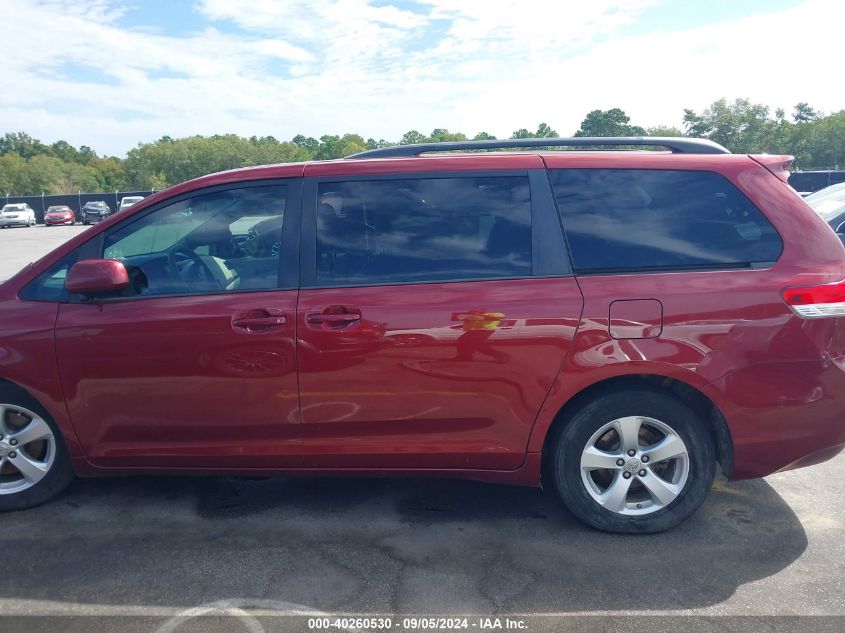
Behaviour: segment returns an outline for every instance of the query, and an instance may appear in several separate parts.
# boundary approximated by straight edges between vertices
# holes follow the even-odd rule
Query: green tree
[[[645,136],[670,137],[679,137],[684,136],[684,132],[680,128],[673,126],[659,126],[647,127]]]
[[[9,195],[23,195],[30,190],[29,170],[26,162],[20,155],[15,152],[5,152],[0,157],[0,194]]]
[[[7,133],[0,140],[0,154],[4,154],[12,152],[17,153],[21,158],[28,159],[38,155],[46,154],[51,155],[50,148],[45,145],[40,141],[31,137],[27,134],[23,132]]]
[[[305,137],[304,135],[298,134],[293,138],[291,142],[301,148],[307,151],[312,158],[315,155],[321,143],[312,137]]]
[[[761,151],[761,146],[771,132],[769,128],[772,122],[769,118],[769,108],[761,104],[755,104],[746,99],[736,99],[731,105],[723,98],[713,103],[700,114],[688,109],[684,111],[684,123],[688,136],[707,138],[720,144],[735,153],[751,153]]]
[[[575,132],[574,137],[605,137],[628,136],[640,136],[645,135],[645,131],[642,127],[630,125],[630,118],[618,107],[603,111],[597,109],[588,113],[582,122],[579,130]]]
[[[555,138],[559,136],[558,132],[545,123],[540,123],[536,132],[535,133],[535,138]]]
[[[808,141],[809,149],[808,167],[827,169],[841,169],[845,164],[845,109],[812,122]]]
[[[543,138],[550,138],[559,137],[558,133],[547,124],[545,123],[540,123],[536,131],[532,132],[525,128],[518,129],[511,134],[511,139]]]
[[[447,129],[437,128],[432,131],[428,142],[455,142],[466,141],[467,139],[466,135],[460,132],[456,133],[449,132]]]
[[[818,113],[805,102],[801,102],[795,105],[793,113],[793,119],[795,123],[804,123],[813,121],[818,118]]]
[[[400,145],[426,143],[431,141],[427,137],[416,130],[411,130],[403,135],[400,141]]]

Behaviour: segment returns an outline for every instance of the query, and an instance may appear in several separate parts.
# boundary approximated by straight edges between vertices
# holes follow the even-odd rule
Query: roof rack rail
[[[446,142],[400,145],[370,150],[350,155],[348,158],[380,158],[411,157],[433,152],[502,149],[510,148],[557,147],[626,146],[663,147],[675,153],[692,154],[730,154],[729,150],[714,142],[706,139],[669,137],[577,137],[573,138],[539,138]]]

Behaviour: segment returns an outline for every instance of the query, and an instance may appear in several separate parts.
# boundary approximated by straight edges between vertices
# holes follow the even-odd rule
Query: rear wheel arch
[[[733,470],[733,442],[726,420],[717,405],[702,391],[686,382],[677,379],[655,374],[631,374],[602,380],[587,386],[567,400],[559,410],[546,433],[543,445],[541,468],[543,481],[549,481],[550,467],[549,451],[554,447],[557,439],[563,431],[574,413],[596,398],[613,392],[634,389],[644,389],[674,396],[693,409],[700,421],[704,423],[716,449],[717,459],[723,473],[729,478]]]

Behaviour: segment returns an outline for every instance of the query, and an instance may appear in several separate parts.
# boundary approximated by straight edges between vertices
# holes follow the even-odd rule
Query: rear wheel
[[[65,489],[74,478],[68,455],[59,432],[45,410],[26,393],[12,387],[1,387],[0,392],[0,511],[18,510],[41,504]]]
[[[626,390],[598,397],[571,415],[553,445],[550,455],[555,486],[565,504],[580,519],[593,527],[607,531],[629,533],[651,533],[666,530],[682,522],[702,504],[710,489],[715,475],[716,451],[704,424],[689,407],[673,396],[649,390]]]

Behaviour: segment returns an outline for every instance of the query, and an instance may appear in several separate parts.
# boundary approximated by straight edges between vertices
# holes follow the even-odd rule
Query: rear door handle
[[[361,320],[361,314],[358,312],[349,311],[342,307],[338,306],[332,306],[320,312],[316,312],[308,313],[305,318],[307,323],[312,324],[340,325],[347,324]]]
[[[233,316],[231,323],[233,328],[251,333],[256,333],[265,332],[273,328],[285,325],[287,322],[286,316],[278,309],[257,309]]]

